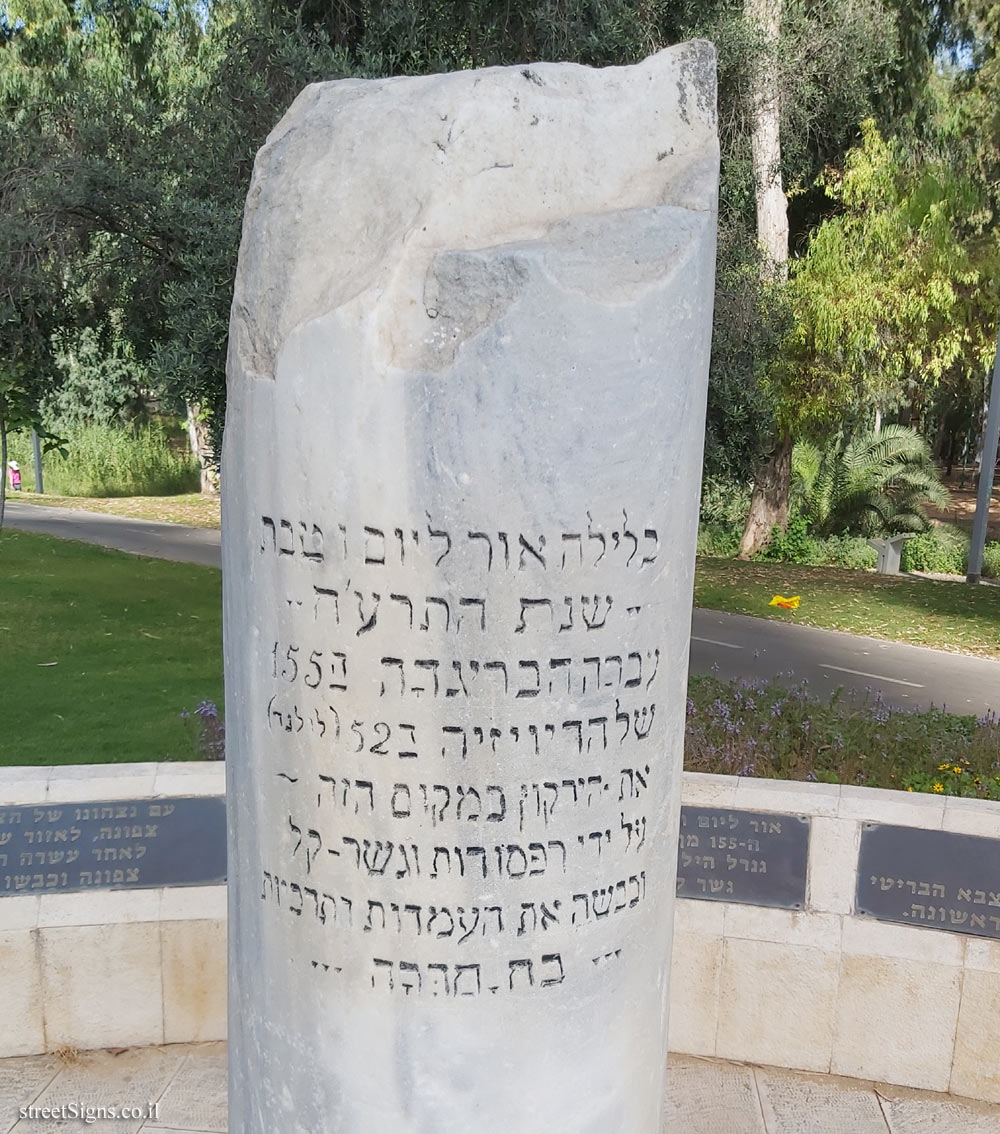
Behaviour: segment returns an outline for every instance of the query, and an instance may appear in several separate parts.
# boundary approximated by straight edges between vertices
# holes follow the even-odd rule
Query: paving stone
[[[877,1089],[882,1098],[882,1105],[892,1134],[1000,1134],[1000,1106],[952,1097],[936,1097],[924,1092],[884,1085],[879,1085]]]
[[[175,1129],[222,1134],[227,1133],[227,1063],[226,1044],[214,1043],[186,1049],[190,1053],[160,1100],[157,1119],[146,1124],[143,1130],[158,1131]]]
[[[106,1108],[113,1107],[145,1108],[157,1101],[185,1058],[186,1050],[171,1048],[135,1048],[114,1056],[110,1051],[82,1052],[70,1062],[63,1063],[56,1076],[33,1102],[33,1106],[48,1107]],[[88,1123],[84,1117],[68,1117],[42,1119],[21,1118],[13,1128],[13,1134],[66,1134],[77,1131],[93,1134],[136,1134],[144,1118],[116,1119],[99,1119]]]
[[[752,1067],[672,1055],[669,1059],[663,1129],[668,1134],[767,1134],[763,1123]]]
[[[769,1068],[757,1068],[755,1073],[767,1134],[887,1134],[888,1129],[872,1085],[839,1077],[799,1073]]]
[[[227,1134],[227,1076],[225,1043],[134,1049],[116,1056],[106,1051],[82,1053],[68,1064],[54,1055],[0,1059],[0,1134],[139,1134]],[[856,1080],[673,1055],[669,1063],[663,1134],[1000,1134],[1000,1106],[882,1084],[876,1085]],[[144,1106],[158,1101],[158,1116],[148,1121],[18,1120],[18,1107],[29,1105]]]
[[[62,1065],[57,1057],[52,1055],[11,1058],[0,1060],[0,1133],[8,1134],[17,1122],[20,1107],[30,1104],[51,1081],[59,1071]]]

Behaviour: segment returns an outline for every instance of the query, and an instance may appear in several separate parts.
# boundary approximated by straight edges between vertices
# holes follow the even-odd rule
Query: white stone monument
[[[712,47],[690,42],[623,69],[541,64],[427,77],[326,83],[305,89],[259,153],[249,193],[232,316],[223,482],[230,884],[230,1127],[237,1134],[653,1134],[660,1129],[691,599],[712,313],[718,160]]]

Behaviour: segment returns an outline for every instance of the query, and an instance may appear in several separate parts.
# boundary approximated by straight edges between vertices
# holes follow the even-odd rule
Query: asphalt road
[[[840,686],[862,694],[879,689],[886,704],[902,707],[944,707],[954,712],[984,715],[988,711],[1000,712],[1000,662],[794,624],[700,609],[693,611],[691,654],[691,673],[715,673],[722,678],[782,676],[790,685],[806,679],[812,692],[826,694]]]
[[[197,528],[34,504],[24,504],[8,498],[5,513],[5,524],[13,528],[110,547],[132,554],[217,567],[221,567],[220,534],[218,530]]]
[[[1000,713],[1000,662],[781,622],[698,609],[692,613],[691,673],[714,673],[721,678],[778,677],[792,685],[804,679],[816,694],[830,693],[839,686],[863,694],[878,689],[887,703],[895,706],[926,707],[932,704],[957,712],[982,715],[991,710]],[[129,553],[218,567],[220,563],[220,533],[216,531],[8,501],[6,521],[11,527],[113,547]]]

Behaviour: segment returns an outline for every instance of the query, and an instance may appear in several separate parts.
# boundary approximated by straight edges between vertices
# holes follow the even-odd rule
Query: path
[[[5,512],[5,526],[28,531],[110,547],[133,554],[217,567],[221,564],[219,531],[116,516],[108,514],[22,503],[8,499]]]
[[[0,1059],[0,1134],[47,1134],[58,1131],[104,1134],[227,1134],[226,1044],[213,1043],[85,1052],[65,1060],[53,1055]],[[1000,1129],[1000,1106],[880,1084],[681,1056],[670,1057],[663,1126],[671,1134],[925,1134],[996,1134]],[[102,1107],[138,1108],[145,1115],[152,1104],[155,1118],[70,1120],[20,1115],[21,1108]]]
[[[926,505],[925,509],[929,517],[949,523],[956,524],[967,532],[971,532],[975,515],[978,487],[978,474],[968,469],[965,475],[965,487],[960,487],[960,475],[957,471],[950,477],[945,477],[944,481],[949,493],[949,502],[945,508],[939,508],[933,505]],[[988,519],[987,540],[1000,540],[1000,481],[995,480],[991,496]]]
[[[692,622],[691,671],[696,674],[715,673],[722,678],[782,676],[791,683],[806,679],[814,691],[823,692],[842,686],[863,696],[868,688],[880,690],[886,703],[902,707],[945,706],[954,711],[982,715],[991,710],[1000,713],[1000,662],[759,618],[695,609]],[[214,566],[221,565],[219,531],[57,508],[45,508],[13,502],[8,503],[7,521],[11,527],[100,544],[136,554]]]
[[[796,624],[706,610],[696,609],[693,615],[690,670],[695,674],[714,673],[722,679],[768,677],[784,673],[789,684],[806,679],[812,692],[823,694],[841,686],[863,695],[868,689],[880,690],[886,703],[897,707],[926,708],[932,704],[956,712],[984,715],[989,711],[1000,712],[1000,662]]]

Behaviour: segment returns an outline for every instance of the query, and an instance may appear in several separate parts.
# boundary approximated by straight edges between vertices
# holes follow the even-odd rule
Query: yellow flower
[[[944,787],[942,783],[936,781],[933,785],[933,791],[940,793],[944,791]]]
[[[913,792],[914,790],[915,789],[911,786],[909,786],[905,789],[909,792]]]
[[[951,769],[953,773],[958,774],[962,774],[963,769],[959,765],[955,764],[957,765],[953,765]]]
[[[945,763],[938,766],[938,770],[941,771],[947,770],[949,767],[949,765]]]

